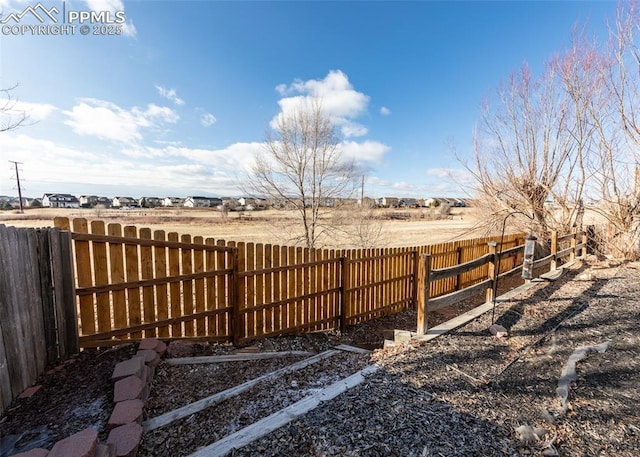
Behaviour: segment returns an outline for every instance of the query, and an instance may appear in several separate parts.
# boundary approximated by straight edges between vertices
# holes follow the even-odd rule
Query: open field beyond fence
[[[265,244],[288,244],[285,234],[298,225],[296,212],[288,210],[269,210],[245,212],[231,212],[226,215],[216,210],[200,208],[162,208],[129,210],[101,209],[34,208],[26,210],[24,214],[8,211],[0,212],[0,223],[17,227],[40,227],[51,226],[55,217],[84,218],[88,220],[102,220],[106,223],[118,223],[123,226],[134,225],[138,227],[190,235]],[[475,208],[454,208],[449,216],[438,215],[428,208],[414,209],[377,209],[374,214],[382,234],[371,247],[401,247],[419,244],[432,244],[460,239],[470,239],[495,234],[486,232],[486,226]],[[340,248],[353,248],[362,246],[350,245],[348,240],[341,240]],[[331,239],[331,246],[336,248],[336,239]]]

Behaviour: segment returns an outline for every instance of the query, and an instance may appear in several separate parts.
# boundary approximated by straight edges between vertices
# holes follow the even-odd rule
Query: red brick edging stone
[[[113,372],[112,379],[115,383],[114,388],[114,400],[115,406],[107,425],[109,432],[106,443],[99,443],[97,431],[92,428],[88,428],[57,442],[50,451],[39,448],[18,454],[13,457],[135,457],[143,432],[141,424],[143,416],[143,408],[148,396],[155,368],[159,363],[167,348],[166,344],[160,340],[153,338],[141,340],[137,354],[131,358],[117,364]]]

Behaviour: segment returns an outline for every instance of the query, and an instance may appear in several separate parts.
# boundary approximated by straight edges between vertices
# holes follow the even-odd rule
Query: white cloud
[[[427,176],[432,176],[438,178],[442,178],[453,179],[459,181],[467,181],[473,178],[470,172],[464,169],[448,168],[431,168],[426,170]]]
[[[75,133],[85,136],[95,136],[99,138],[128,143],[142,139],[141,128],[156,127],[164,123],[176,123],[180,117],[171,109],[167,107],[161,107],[154,104],[149,104],[146,109],[134,107],[129,110],[124,109],[110,102],[93,99],[84,99],[69,111],[63,111],[70,118],[64,122],[71,127]]]
[[[287,95],[288,91],[288,86],[285,84],[280,84],[276,86],[275,90],[282,96],[283,96]]]
[[[372,176],[367,178],[367,184],[375,186],[389,186],[390,184],[388,180],[381,179],[381,178],[376,176]]]
[[[2,150],[9,157],[17,157],[23,164],[27,196],[38,196],[45,192],[63,192],[81,188],[79,192],[93,194],[99,192],[111,196],[125,192],[138,196],[162,193],[168,195],[185,196],[197,192],[213,195],[230,195],[239,194],[238,179],[253,162],[253,158],[263,147],[262,143],[237,143],[220,150],[169,146],[156,148],[146,147],[128,147],[119,151],[106,153],[102,149],[98,152],[87,152],[82,146],[68,147],[54,142],[11,133],[3,136]],[[9,184],[0,180],[0,193],[9,191],[1,186]]]
[[[341,143],[341,147],[344,154],[358,163],[367,162],[380,163],[385,153],[389,151],[390,147],[382,143],[374,141],[365,141],[361,143],[351,141]]]
[[[342,133],[346,138],[355,137],[360,137],[365,135],[368,133],[368,129],[365,127],[363,125],[347,121],[342,124],[341,129]]]
[[[2,11],[3,15],[7,9],[15,10],[16,11],[21,10],[28,5],[34,3],[27,0],[0,0],[0,6],[4,10]]]
[[[25,185],[25,193],[30,196],[37,196],[47,191],[65,192],[65,183],[97,183],[116,180],[122,162],[109,159],[100,154],[96,154],[61,145],[48,140],[36,139],[23,134],[3,136],[3,151],[12,157],[19,157],[26,180]],[[49,188],[51,182],[58,182],[54,189]],[[35,192],[36,188],[40,188],[41,192]]]
[[[341,129],[345,137],[361,136],[366,135],[367,129],[353,120],[365,113],[369,102],[368,96],[354,89],[346,74],[339,70],[331,70],[323,80],[310,80],[306,81],[296,80],[288,86],[283,84],[276,86],[276,91],[283,97],[278,101],[281,111],[271,122],[272,127],[276,125],[280,116],[288,116],[301,106],[312,100],[319,100],[324,111]]]
[[[180,148],[170,147],[166,149],[167,154],[178,156],[219,169],[224,169],[230,172],[234,172],[237,170],[249,170],[254,161],[256,155],[262,151],[264,146],[263,143],[254,142],[250,143],[235,143],[222,149],[213,150],[189,148],[184,147]]]
[[[173,145],[169,144],[164,147],[154,147],[134,146],[123,149],[122,153],[133,158],[140,159],[172,161],[177,160],[184,164],[186,162],[199,164],[215,170],[224,170],[227,172],[233,172],[237,170],[248,170],[253,163],[255,157],[264,147],[263,143],[253,142],[251,143],[235,143],[222,149],[215,149],[193,148]]]
[[[26,115],[28,121],[40,121],[46,118],[58,108],[50,104],[34,103],[25,102],[17,100],[0,99],[0,107],[3,107],[3,114],[8,116],[15,117]]]
[[[160,96],[172,102],[177,105],[184,105],[184,100],[178,97],[176,90],[172,88],[168,89],[159,85],[155,85],[156,88]]]
[[[209,127],[215,124],[217,121],[216,117],[212,114],[210,113],[206,113],[202,115],[200,119],[201,123],[204,127]]]
[[[86,0],[87,5],[91,11],[108,11],[114,13],[118,11],[125,11],[124,3],[120,0]],[[127,17],[126,21],[123,25],[123,35],[131,37],[136,37],[137,31],[131,19]]]
[[[391,110],[388,108],[384,106],[380,108],[380,114],[384,116],[387,116],[391,114]]]
[[[426,171],[426,175],[436,178],[441,183],[446,183],[446,186],[453,188],[469,188],[473,187],[475,183],[475,179],[471,173],[467,169],[449,168],[431,168]]]
[[[170,108],[166,107],[161,107],[154,104],[149,104],[146,110],[143,111],[136,107],[132,108],[132,113],[138,117],[141,126],[148,126],[152,125],[154,120],[158,120],[162,122],[171,123],[176,123],[180,118],[178,114]]]

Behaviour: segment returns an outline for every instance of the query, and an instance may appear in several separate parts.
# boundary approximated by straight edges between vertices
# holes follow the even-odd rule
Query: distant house
[[[422,206],[427,207],[436,207],[440,205],[440,203],[439,199],[434,197],[429,197],[431,198],[425,198],[423,201],[423,202]]]
[[[364,199],[358,199],[357,202],[358,205],[366,207],[371,207],[376,206],[376,200],[372,198],[368,197],[364,197]]]
[[[133,207],[137,207],[139,206],[138,201],[131,197],[124,197],[120,196],[119,198],[118,196],[113,198],[112,203],[112,207],[115,208]]]
[[[328,198],[323,205],[324,206],[330,207],[335,206],[353,206],[357,205],[358,201],[358,199],[354,198],[336,198],[334,199]]]
[[[420,206],[417,199],[413,198],[403,198],[399,200],[398,205],[399,207],[408,208],[416,208]]]
[[[267,199],[263,198],[255,198],[254,200],[254,204],[256,209],[265,209],[269,206],[269,202]]]
[[[96,204],[97,207],[99,205],[105,208],[110,208],[112,204],[112,200],[109,198],[100,196],[97,201]]]
[[[112,200],[107,197],[103,197],[92,195],[90,196],[80,196],[79,199],[80,206],[83,208],[93,208],[99,205],[102,207],[108,208],[112,206]]]
[[[201,207],[208,207],[212,206],[211,204],[211,200],[209,197],[197,196],[189,196],[184,199],[183,206],[192,208]]]
[[[225,197],[221,198],[222,203],[221,204],[223,208],[230,210],[234,210],[239,207],[238,199],[231,197]]]
[[[11,199],[11,197],[2,195],[4,196],[0,196],[0,209],[5,210],[12,209],[12,207],[10,203]]]
[[[167,197],[162,200],[162,206],[169,207],[177,207],[182,206],[184,202],[184,198],[171,197]]]
[[[163,199],[156,197],[143,197],[138,200],[138,205],[143,208],[153,208],[161,206],[163,206]]]
[[[267,199],[262,198],[246,197],[242,197],[237,199],[237,205],[244,209],[249,210],[266,209],[268,203]]]
[[[399,206],[399,198],[395,197],[383,197],[378,199],[378,206],[388,208],[394,208]]]
[[[0,209],[16,209],[20,208],[20,201],[18,197],[8,197],[2,196],[0,199]],[[22,206],[27,207],[31,206],[31,202],[35,200],[24,197],[22,199]]]
[[[80,203],[78,198],[70,194],[64,194],[44,193],[42,200],[42,207],[61,208],[80,208]]]
[[[79,203],[82,208],[91,208],[95,206],[97,202],[98,198],[98,196],[93,195],[89,196],[85,195],[81,195],[79,198]]]

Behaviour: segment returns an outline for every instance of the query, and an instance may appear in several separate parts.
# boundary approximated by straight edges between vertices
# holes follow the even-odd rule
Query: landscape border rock
[[[97,431],[91,427],[63,439],[55,443],[51,450],[38,448],[17,454],[13,457],[135,457],[143,434],[141,424],[144,406],[148,396],[153,378],[154,368],[166,352],[167,346],[164,342],[155,338],[142,339],[139,345],[137,354],[115,366],[111,378],[114,382],[114,400],[115,406],[107,425],[110,430],[106,443],[99,443]]]

